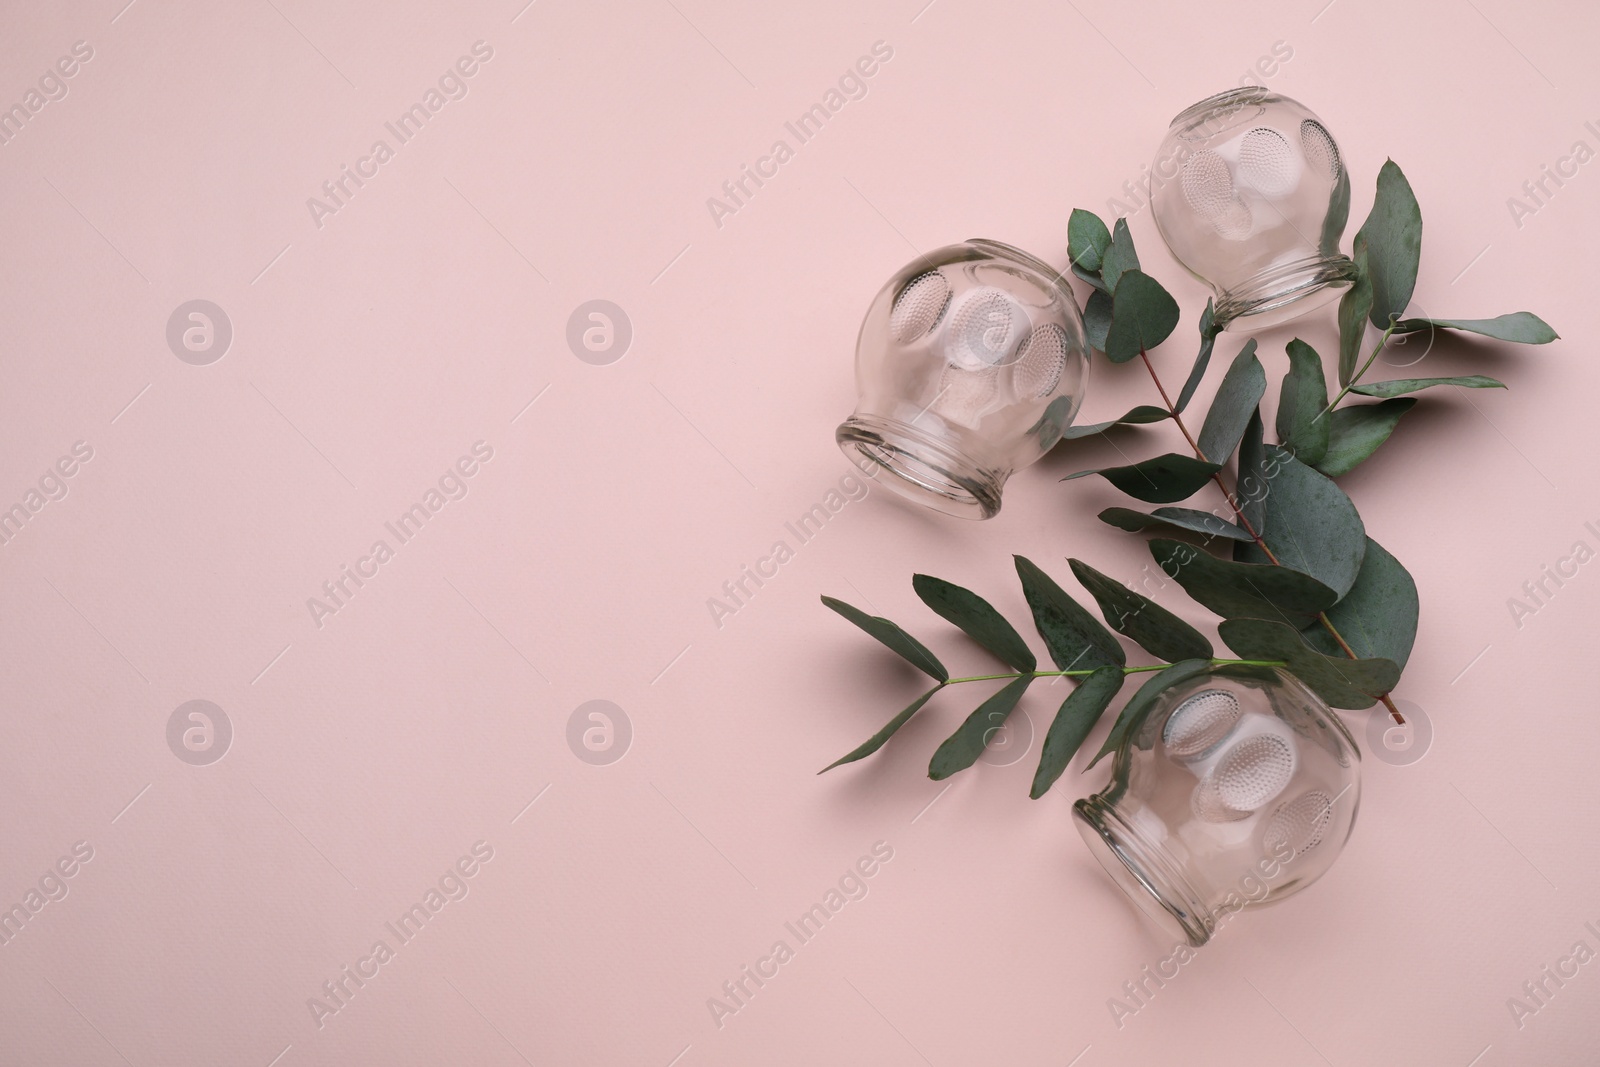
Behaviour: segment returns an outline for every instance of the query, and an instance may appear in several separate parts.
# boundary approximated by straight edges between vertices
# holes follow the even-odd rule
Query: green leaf
[[[1213,351],[1215,339],[1222,331],[1222,327],[1214,321],[1214,302],[1209,298],[1199,322],[1201,345],[1189,376],[1180,392],[1175,407],[1180,414],[1186,408],[1198,386],[1204,378]]]
[[[940,690],[944,687],[942,683],[924,693],[863,744],[818,772],[820,774],[839,766],[859,760],[875,752]]]
[[[1413,397],[1398,397],[1375,404],[1349,405],[1335,409],[1328,418],[1330,425],[1330,445],[1317,470],[1331,478],[1345,475],[1366,459],[1391,435],[1399,420],[1418,400]]]
[[[1395,662],[1381,658],[1352,659],[1325,655],[1309,646],[1294,629],[1279,623],[1252,619],[1233,619],[1220,623],[1219,632],[1226,645],[1242,658],[1285,661],[1288,671],[1296,676],[1332,707],[1353,710],[1368,708],[1397,684],[1401,671]]]
[[[888,619],[870,615],[847,603],[827,596],[821,596],[822,603],[854,624],[917,668],[942,683],[948,681],[949,675],[947,669],[925,646]]]
[[[1355,236],[1352,257],[1356,266],[1357,278],[1341,299],[1338,311],[1340,346],[1338,373],[1340,386],[1348,385],[1353,376],[1359,359],[1368,318],[1371,313],[1374,299],[1372,278],[1368,265],[1367,241],[1363,232]]]
[[[1268,491],[1268,485],[1265,467],[1266,459],[1264,449],[1264,426],[1258,408],[1251,418],[1240,446],[1238,460],[1238,474],[1235,498],[1245,523],[1258,534],[1265,534],[1265,498]]]
[[[1100,275],[1107,292],[1114,293],[1118,287],[1122,274],[1129,270],[1138,269],[1140,265],[1125,218],[1118,218],[1114,225],[1111,244],[1103,251],[1100,269]]]
[[[1475,333],[1496,339],[1525,344],[1546,344],[1560,337],[1550,326],[1537,316],[1527,312],[1516,312],[1489,319],[1447,319],[1413,318],[1400,320],[1396,326],[1395,334],[1415,333],[1434,327]]]
[[[1211,670],[1212,666],[1208,658],[1176,662],[1148,679],[1125,705],[1112,727],[1101,748],[1087,767],[1092,768],[1101,758],[1117,749],[1125,738],[1137,729],[1158,696],[1167,689]]]
[[[1285,450],[1271,445],[1264,447],[1267,482],[1264,508],[1266,528],[1263,538],[1281,565],[1314,578],[1341,597],[1351,588],[1360,569],[1366,541],[1363,523],[1353,503],[1338,485]],[[1235,560],[1264,563],[1267,557],[1255,544],[1237,546]],[[1328,456],[1333,457],[1339,442],[1339,424],[1334,422]]]
[[[1156,509],[1148,514],[1125,508],[1113,508],[1103,510],[1098,517],[1108,524],[1134,533],[1149,529],[1186,531],[1238,541],[1251,541],[1251,536],[1246,530],[1213,514],[1193,509],[1168,507]]]
[[[1041,449],[1047,452],[1066,435],[1070,435],[1070,425],[1074,412],[1074,398],[1060,395],[1051,401],[1039,419],[1027,432],[1038,435]]]
[[[1043,571],[1025,557],[1014,556],[1015,565],[1038,630],[1060,671],[1124,665],[1127,654],[1114,636]]]
[[[1333,256],[1339,253],[1339,241],[1347,224],[1350,206],[1351,190],[1347,169],[1342,164],[1337,164],[1340,172],[1330,196],[1329,207],[1324,219],[1319,248],[1323,256]]]
[[[1103,257],[1113,239],[1103,220],[1095,213],[1081,209],[1075,209],[1070,213],[1068,225],[1069,257],[1073,266],[1097,274],[1101,271]]]
[[[1203,487],[1221,468],[1219,464],[1206,463],[1187,455],[1169,453],[1131,465],[1075,472],[1062,480],[1069,480],[1096,474],[1103,476],[1120,490],[1138,499],[1153,503],[1172,503],[1185,499]]]
[[[967,589],[925,574],[914,574],[913,579],[914,590],[924,603],[942,617],[958,627],[980,645],[1016,670],[1030,672],[1037,668],[1036,657],[1015,629],[989,602]]]
[[[1257,344],[1253,338],[1247,341],[1228,369],[1203,423],[1198,442],[1201,451],[1208,459],[1221,464],[1226,462],[1240,442],[1250,419],[1265,392],[1266,384],[1265,373],[1255,353]]]
[[[1083,315],[1086,339],[1093,350],[1104,352],[1107,342],[1107,336],[1112,324],[1113,302],[1111,296],[1099,289],[1095,289],[1090,294],[1085,306]]]
[[[1100,433],[1114,426],[1125,425],[1147,424],[1162,421],[1170,417],[1169,413],[1161,408],[1140,404],[1119,418],[1111,421],[1087,425],[1070,427],[1064,435],[1066,439],[1075,439]]]
[[[978,758],[991,737],[1001,728],[1025,691],[1035,678],[1033,674],[1023,674],[1005,686],[981,704],[950,737],[941,744],[930,761],[928,776],[934,780],[942,780],[959,771],[970,767]]]
[[[1224,561],[1185,543],[1156,538],[1148,543],[1152,554],[1165,573],[1178,582],[1193,599],[1224,618],[1260,618],[1290,622],[1299,628],[1337,602],[1339,594],[1314,578],[1283,566]]]
[[[1078,580],[1094,597],[1103,615],[1112,628],[1135,641],[1151,655],[1168,662],[1196,658],[1209,659],[1213,653],[1212,645],[1200,632],[1160,605],[1078,560],[1070,559],[1069,564]]]
[[[1038,766],[1030,791],[1030,798],[1037,799],[1045,794],[1063,772],[1105,710],[1124,685],[1124,673],[1117,667],[1102,667],[1082,681],[1063,702],[1045,737]]]
[[[1113,363],[1123,363],[1155,348],[1169,337],[1181,317],[1178,305],[1168,292],[1157,281],[1138,269],[1130,268],[1123,272],[1112,297],[1112,319],[1102,350]]]
[[[1355,584],[1341,601],[1326,613],[1328,619],[1359,656],[1388,659],[1404,669],[1416,637],[1419,613],[1419,599],[1414,580],[1399,561],[1369,537],[1362,567]],[[1330,656],[1342,655],[1342,650],[1327,629],[1318,623],[1303,630],[1302,635],[1311,646]]]
[[[1390,398],[1438,386],[1451,385],[1467,388],[1506,388],[1505,384],[1491,377],[1479,375],[1396,380],[1359,384],[1351,388],[1351,392],[1379,398]]]
[[[1327,451],[1329,439],[1329,420],[1322,415],[1328,403],[1327,389],[1321,357],[1312,347],[1297,338],[1286,346],[1291,368],[1283,380],[1276,423],[1279,440],[1302,461],[1315,466]]]
[[[1360,232],[1366,239],[1373,302],[1368,317],[1376,328],[1385,329],[1407,309],[1414,290],[1420,256],[1422,217],[1411,187],[1400,169],[1391,159],[1380,169],[1374,205]]]

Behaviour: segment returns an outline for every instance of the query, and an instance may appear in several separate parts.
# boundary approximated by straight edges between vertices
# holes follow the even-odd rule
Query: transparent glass
[[[1178,261],[1216,291],[1215,320],[1235,330],[1284,322],[1331,300],[1354,281],[1355,264],[1338,250],[1349,211],[1349,180],[1336,141],[1317,117],[1298,102],[1255,86],[1218,94],[1178,114],[1157,152],[1151,180],[1153,215],[1161,235]]]
[[[1332,865],[1351,832],[1359,803],[1359,750],[1343,724],[1317,696],[1291,675],[1269,668],[1229,667],[1193,678],[1164,692],[1116,751],[1112,781],[1105,790],[1074,804],[1075,823],[1106,871],[1164,933],[1195,946],[1205,944],[1224,921],[1247,906],[1275,902],[1311,884]]]
[[[854,463],[863,460],[892,474],[881,483],[909,498],[947,514],[984,520],[999,512],[1004,484],[1013,472],[1039,459],[1078,413],[1090,364],[1080,311],[1060,273],[1025,252],[997,242],[977,239],[935,250],[901,269],[876,295],[859,329],[856,357],[857,409],[837,430],[837,441]]]

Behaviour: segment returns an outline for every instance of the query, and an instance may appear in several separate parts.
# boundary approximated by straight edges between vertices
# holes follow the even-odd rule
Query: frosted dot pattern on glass
[[[1298,856],[1319,845],[1332,816],[1333,798],[1323,791],[1312,791],[1279,805],[1269,821],[1263,835],[1263,847],[1268,854],[1282,855],[1287,850]]]
[[[951,363],[968,370],[999,366],[1015,358],[1016,348],[1029,324],[1026,312],[1018,303],[1002,290],[992,287],[980,287],[969,292],[960,300],[953,311],[947,332],[946,353]]]
[[[1287,786],[1294,773],[1296,762],[1293,751],[1288,742],[1274,734],[1259,734],[1239,740],[1225,751],[1210,775],[1217,795],[1225,805],[1232,809],[1253,812],[1278,796]]]
[[[937,322],[950,299],[950,286],[941,273],[930,271],[912,278],[895,298],[890,317],[890,332],[894,339],[903,344],[915,341],[927,334]]]
[[[1189,760],[1209,752],[1231,732],[1240,719],[1241,711],[1238,699],[1227,690],[1207,689],[1196,693],[1185,700],[1172,712],[1163,729],[1163,740],[1169,753],[1180,759]]]
[[[1021,346],[1013,374],[1013,386],[1019,399],[1037,399],[1050,395],[1058,386],[1067,361],[1069,348],[1067,335],[1061,327],[1052,323],[1045,323],[1035,328]]]
[[[1272,128],[1258,127],[1245,134],[1240,143],[1235,181],[1235,187],[1252,189],[1268,199],[1278,199],[1288,196],[1299,184],[1301,166],[1298,156],[1285,136]]]
[[[1310,119],[1301,121],[1300,130],[1302,149],[1308,164],[1316,173],[1331,181],[1339,178],[1341,163],[1337,147],[1330,134],[1320,123]]]

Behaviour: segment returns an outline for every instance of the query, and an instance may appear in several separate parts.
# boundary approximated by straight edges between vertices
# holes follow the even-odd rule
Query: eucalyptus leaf
[[[1246,524],[1259,535],[1265,534],[1265,499],[1268,489],[1264,443],[1264,426],[1258,408],[1251,418],[1239,448],[1235,499],[1242,515],[1242,525]],[[1246,536],[1249,541],[1255,538]]]
[[[822,603],[851,622],[899,655],[918,669],[942,683],[948,681],[949,673],[937,657],[918,641],[894,623],[883,617],[872,616],[847,603],[828,596],[821,596]]]
[[[1125,218],[1118,218],[1114,224],[1111,243],[1103,250],[1100,267],[1100,275],[1107,292],[1114,293],[1118,287],[1122,274],[1129,270],[1139,269],[1140,265]]]
[[[1412,189],[1401,170],[1391,159],[1380,168],[1374,205],[1359,233],[1366,237],[1368,266],[1372,289],[1372,306],[1368,316],[1375,328],[1386,329],[1403,314],[1410,302],[1414,290],[1420,256],[1422,217]]]
[[[1489,319],[1448,319],[1414,318],[1400,320],[1396,325],[1395,334],[1420,332],[1432,328],[1440,328],[1474,333],[1501,340],[1526,344],[1544,344],[1560,338],[1558,334],[1538,316],[1527,312],[1516,312]]]
[[[1439,386],[1451,385],[1466,388],[1507,388],[1505,384],[1491,377],[1480,375],[1394,380],[1359,384],[1351,388],[1351,392],[1379,398],[1390,398]]]
[[[1086,340],[1093,350],[1104,352],[1106,347],[1108,333],[1112,325],[1113,305],[1112,299],[1104,290],[1094,289],[1090,294],[1084,308],[1083,316]]]
[[[1037,662],[1033,652],[1011,624],[987,601],[980,596],[958,585],[924,574],[914,574],[913,587],[918,596],[936,613],[961,629],[976,642],[1016,670],[1030,672],[1036,669]]]
[[[1327,389],[1321,357],[1312,347],[1297,338],[1288,343],[1287,352],[1290,362],[1290,369],[1283,379],[1276,422],[1279,439],[1301,461],[1315,466],[1327,451],[1329,439],[1329,421],[1322,415],[1328,403]]]
[[[1341,299],[1338,310],[1340,345],[1338,375],[1341,386],[1348,385],[1354,375],[1359,359],[1367,323],[1373,304],[1373,285],[1368,263],[1368,249],[1365,235],[1358,232],[1354,240],[1352,257],[1356,268],[1356,279]]]
[[[1266,528],[1263,538],[1282,566],[1312,577],[1342,596],[1351,588],[1359,572],[1366,543],[1364,525],[1351,499],[1328,477],[1300,461],[1284,449],[1269,445],[1264,446],[1264,470],[1267,480],[1264,508]],[[1235,560],[1258,563],[1267,561],[1267,555],[1254,543],[1237,545]],[[1327,462],[1340,446],[1338,412],[1351,409],[1343,408],[1335,410]]]
[[[1126,654],[1120,643],[1105,627],[1043,571],[1029,560],[1019,555],[1014,557],[1016,569],[1038,630],[1059,670],[1088,669],[1126,664]]]
[[[945,686],[941,683],[924,693],[905,709],[892,718],[883,728],[858,747],[818,772],[820,774],[839,766],[859,760],[875,752],[940,690]]]
[[[1030,798],[1037,799],[1045,794],[1064,771],[1109,704],[1121,690],[1126,676],[1117,667],[1102,667],[1082,681],[1063,702],[1044,739],[1039,762],[1030,791]]]
[[[1189,376],[1181,390],[1175,405],[1176,411],[1181,414],[1192,398],[1194,393],[1204,377],[1212,354],[1216,338],[1222,331],[1222,327],[1215,322],[1213,300],[1209,298],[1199,321],[1199,329],[1201,344]]]
[[[1072,397],[1060,396],[1052,400],[1039,419],[1027,432],[1038,435],[1041,449],[1047,451],[1066,436],[1072,436],[1070,425],[1074,410],[1074,401]]]
[[[1148,529],[1185,531],[1238,541],[1253,541],[1248,531],[1211,513],[1187,508],[1164,507],[1147,514],[1130,509],[1113,507],[1103,510],[1098,517],[1109,525],[1133,532],[1140,532]]]
[[[1328,619],[1358,656],[1390,660],[1404,669],[1415,641],[1419,616],[1419,600],[1415,581],[1399,561],[1374,540],[1368,538],[1362,569],[1349,593],[1325,613]],[[1330,656],[1342,655],[1344,650],[1320,622],[1303,630],[1302,635],[1311,646]]]
[[[1112,236],[1102,219],[1095,213],[1081,209],[1074,209],[1069,216],[1068,228],[1069,256],[1073,266],[1098,274],[1101,270],[1103,257],[1112,240]]]
[[[1348,220],[1351,196],[1351,189],[1347,168],[1340,164],[1336,164],[1340,172],[1333,189],[1330,193],[1329,207],[1324,219],[1319,249],[1324,256],[1333,256],[1339,253],[1339,240],[1345,229]]]
[[[1090,769],[1106,755],[1116,750],[1127,736],[1138,727],[1158,696],[1167,689],[1211,670],[1212,666],[1209,659],[1195,659],[1174,663],[1146,680],[1124,706],[1100,749],[1088,765]]]
[[[1313,577],[1283,566],[1221,560],[1186,543],[1156,538],[1148,543],[1153,557],[1167,575],[1176,581],[1193,599],[1224,618],[1259,618],[1292,622],[1298,629],[1337,602],[1339,594]]]
[[[1198,441],[1200,449],[1207,459],[1221,464],[1226,462],[1240,443],[1249,421],[1266,390],[1265,373],[1256,355],[1256,341],[1252,338],[1246,342],[1226,372],[1202,426]]]
[[[1076,425],[1069,428],[1063,436],[1067,439],[1076,439],[1100,433],[1115,426],[1145,424],[1157,422],[1170,418],[1169,413],[1163,409],[1147,405],[1140,405],[1132,409],[1120,418],[1111,421],[1080,426]]]
[[[981,754],[990,739],[1004,724],[1035,676],[1031,674],[1023,674],[1009,683],[981,704],[935,752],[929,764],[929,777],[934,780],[942,780],[971,766]]]
[[[1280,623],[1254,619],[1231,619],[1220,624],[1219,633],[1229,648],[1242,658],[1284,661],[1287,670],[1307,685],[1332,707],[1353,710],[1368,708],[1397,684],[1402,670],[1395,662],[1382,658],[1351,659],[1343,656],[1327,656],[1308,645],[1297,631]]]
[[[1101,349],[1113,363],[1125,363],[1153,349],[1168,338],[1179,321],[1180,313],[1177,303],[1159,282],[1137,268],[1128,268],[1122,273],[1112,296],[1112,319]]]
[[[1112,628],[1135,641],[1151,655],[1168,662],[1194,658],[1210,658],[1213,653],[1211,643],[1196,629],[1160,605],[1078,560],[1070,559],[1069,564],[1079,581],[1094,597],[1103,615]]]
[[[1417,403],[1416,397],[1397,397],[1374,404],[1346,405],[1334,410],[1328,418],[1330,425],[1330,441],[1328,449],[1317,469],[1329,477],[1339,477],[1352,470],[1371,455],[1392,433],[1401,417]]]
[[[1220,464],[1206,463],[1184,454],[1168,453],[1132,465],[1075,472],[1062,480],[1069,480],[1096,474],[1103,476],[1118,489],[1137,499],[1152,503],[1173,503],[1187,498],[1204,486],[1221,468]]]

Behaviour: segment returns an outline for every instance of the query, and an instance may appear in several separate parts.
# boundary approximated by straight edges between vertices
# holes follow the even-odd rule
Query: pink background
[[[1573,2],[1194,4],[896,2],[733,5],[705,0],[423,4],[101,0],[9,8],[0,31],[0,105],[18,102],[80,39],[94,54],[0,151],[0,508],[12,506],[79,440],[94,454],[0,551],[0,660],[7,713],[0,769],[0,905],[17,903],[80,841],[94,854],[0,951],[0,1061],[9,1064],[974,1064],[1589,1064],[1600,1030],[1600,962],[1588,964],[1519,1028],[1506,1001],[1600,926],[1593,647],[1600,564],[1586,566],[1519,627],[1506,602],[1597,527],[1593,263],[1600,163],[1587,163],[1536,212],[1515,220],[1506,202],[1581,140],[1600,150],[1594,8]],[[1428,220],[1416,309],[1444,317],[1536,310],[1566,338],[1541,350],[1438,342],[1409,374],[1495,373],[1511,392],[1431,393],[1375,460],[1346,480],[1373,534],[1410,566],[1423,593],[1423,631],[1399,695],[1426,711],[1436,736],[1420,763],[1366,762],[1364,810],[1344,857],[1310,892],[1237,921],[1120,1027],[1107,1002],[1171,951],[1117,894],[1070,827],[1070,802],[1103,784],[1103,767],[1028,801],[1035,755],[930,783],[925,760],[981,693],[947,693],[870,763],[814,777],[907,702],[917,682],[816,600],[828,592],[906,623],[963,674],[991,664],[914,600],[913,569],[970,585],[1019,618],[1013,551],[1065,578],[1067,554],[1133,581],[1142,547],[1093,518],[1117,494],[1061,474],[1119,460],[1111,442],[1075,443],[1012,480],[1000,518],[974,525],[915,511],[879,489],[849,504],[720,628],[705,604],[848,471],[830,437],[853,403],[851,352],[860,314],[881,281],[919,251],[971,236],[996,237],[1061,264],[1069,209],[1105,206],[1146,164],[1172,113],[1239,80],[1276,46],[1293,54],[1258,79],[1312,106],[1340,140],[1354,178],[1353,233],[1386,154],[1404,165]],[[880,40],[893,50],[856,99],[720,227],[705,204]],[[493,51],[452,100],[319,227],[306,205],[479,40]],[[493,457],[320,628],[306,605],[480,440]],[[1186,373],[1202,288],[1171,263],[1144,210],[1131,219],[1147,267],[1178,294],[1186,320],[1156,359],[1170,383]],[[593,298],[623,307],[634,337],[619,362],[591,366],[568,350],[567,317]],[[235,732],[224,759],[195,767],[167,747],[167,719],[192,698],[221,706]],[[221,305],[234,333],[220,361],[191,366],[167,347],[167,318],[193,298]],[[566,741],[573,709],[598,698],[623,708],[633,732],[625,759],[591,766]],[[810,944],[784,930],[880,840],[894,854]],[[481,840],[493,855],[406,945],[385,930]],[[716,1023],[706,1003],[784,938],[796,952],[741,1011]],[[1084,417],[1097,421],[1152,398],[1138,369],[1098,367]],[[338,1012],[317,1020],[306,1003],[383,938],[396,951]],[[1261,336],[1274,379],[1294,333],[1331,352],[1331,312]],[[1041,735],[1063,686],[1023,704]],[[1116,443],[1145,455],[1173,444],[1160,428]]]

